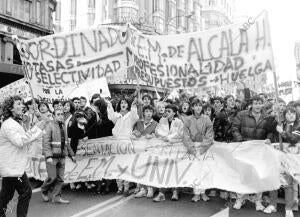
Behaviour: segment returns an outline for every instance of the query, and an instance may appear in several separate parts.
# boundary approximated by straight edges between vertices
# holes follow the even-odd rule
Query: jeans
[[[65,158],[53,158],[53,163],[47,163],[46,161],[46,166],[48,177],[44,182],[41,188],[42,193],[46,194],[46,196],[53,187],[52,194],[53,198],[61,196],[61,192],[63,185],[64,174],[65,168]]]
[[[294,195],[297,191],[297,188],[295,191],[294,186],[293,178],[291,176],[287,175],[285,175],[286,180],[288,184],[288,185],[284,187],[285,195],[285,209],[288,210],[298,210],[298,201],[294,199]],[[272,206],[277,207],[278,191],[272,191],[270,192],[270,196],[271,202],[270,200],[270,205],[274,205]]]
[[[28,209],[30,201],[32,195],[32,191],[29,182],[29,181],[27,176],[25,172],[22,177],[3,177],[2,182],[2,186],[0,194],[0,217],[5,217],[6,215],[5,216],[6,211],[8,212],[13,211],[9,209],[11,208],[7,208],[8,203],[11,201],[14,195],[15,190],[17,191],[19,195],[18,199],[17,208],[17,217],[26,217],[28,212]]]

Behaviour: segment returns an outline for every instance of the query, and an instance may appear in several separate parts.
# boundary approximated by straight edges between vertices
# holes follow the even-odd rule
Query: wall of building
[[[11,38],[12,35],[18,35],[18,38],[29,39],[54,33],[53,32],[53,22],[52,15],[55,10],[56,2],[55,0],[0,0],[0,81],[0,87],[10,83],[13,81],[23,77],[23,74],[20,57],[18,51]]]

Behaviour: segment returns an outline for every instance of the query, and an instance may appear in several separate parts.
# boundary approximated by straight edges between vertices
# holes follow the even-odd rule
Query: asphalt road
[[[30,205],[28,217],[110,217],[114,216],[119,217],[154,217],[209,217],[224,209],[232,204],[218,198],[213,198],[208,202],[204,202],[192,203],[190,200],[192,196],[188,194],[180,194],[180,200],[176,202],[170,201],[170,194],[167,194],[167,198],[165,202],[155,203],[151,200],[146,198],[137,199],[132,196],[126,197],[120,196],[113,193],[106,195],[97,195],[91,192],[83,191],[72,192],[67,187],[63,191],[63,197],[71,201],[70,205],[63,205],[43,202],[38,188],[34,190]],[[279,205],[279,209],[277,213],[269,215],[255,211],[254,204],[247,202],[245,206],[240,210],[235,210],[230,207],[230,217],[280,217],[284,216],[284,209],[283,205]],[[17,199],[17,193],[16,193],[7,213],[7,217],[16,216],[15,212]],[[295,212],[295,216],[300,217],[300,214]]]

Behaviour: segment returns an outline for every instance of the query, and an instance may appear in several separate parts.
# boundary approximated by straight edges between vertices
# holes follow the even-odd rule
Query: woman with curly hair
[[[7,205],[13,197],[15,190],[19,193],[17,211],[17,217],[23,217],[27,216],[29,204],[32,193],[28,178],[25,172],[28,156],[28,148],[30,144],[40,136],[45,125],[45,121],[40,121],[32,128],[27,133],[22,125],[22,118],[24,109],[24,105],[21,97],[17,96],[13,96],[6,99],[2,105],[4,121],[0,131],[0,177],[3,177],[2,182],[2,186],[0,194],[0,216],[5,216],[5,212],[7,208]]]

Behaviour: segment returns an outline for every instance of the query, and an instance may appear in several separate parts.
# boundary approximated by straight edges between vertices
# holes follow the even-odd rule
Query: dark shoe
[[[70,201],[62,199],[61,197],[55,197],[57,198],[53,198],[52,201],[53,203],[68,204],[70,203]]]
[[[43,192],[41,192],[42,198],[44,202],[49,202],[49,198],[47,194]]]
[[[128,190],[126,191],[124,191],[123,196],[126,197],[130,196],[130,194]]]

